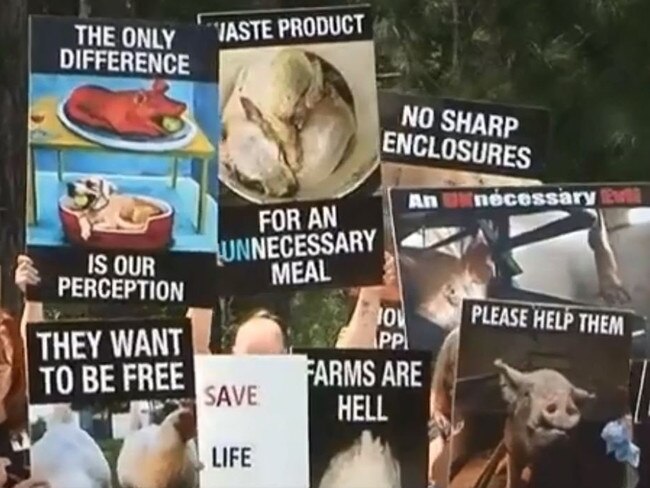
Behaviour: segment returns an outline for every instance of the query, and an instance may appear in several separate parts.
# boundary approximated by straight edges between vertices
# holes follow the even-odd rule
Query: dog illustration
[[[149,218],[162,213],[162,209],[145,200],[129,195],[120,194],[115,184],[100,177],[93,176],[80,179],[67,184],[67,194],[69,198],[69,208],[79,213],[79,222],[81,230],[81,236],[85,241],[90,238],[94,230],[126,230],[136,231],[143,230]]]

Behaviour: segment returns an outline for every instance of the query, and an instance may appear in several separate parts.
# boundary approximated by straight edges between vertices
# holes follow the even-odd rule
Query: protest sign
[[[61,321],[30,324],[27,333],[27,344],[30,379],[30,404],[83,403],[99,400],[120,402],[124,401],[181,398],[193,398],[194,386],[191,331],[188,319],[134,319],[130,320],[111,320]]]
[[[29,131],[29,159],[27,181],[27,247],[43,279],[39,286],[28,288],[28,298],[39,301],[149,303],[172,303],[210,306],[215,294],[214,272],[207,272],[216,267],[217,229],[217,180],[216,147],[219,132],[216,35],[211,29],[193,25],[35,16],[30,20]],[[199,282],[192,278],[202,271],[204,279]]]
[[[380,92],[380,99],[382,134],[382,159],[391,164],[402,163],[419,166],[445,168],[480,173],[536,179],[541,177],[549,156],[550,115],[548,109],[451,99],[434,98],[385,92]]]
[[[31,467],[33,477],[45,476],[55,486],[77,486],[89,476],[82,458],[93,465],[92,478],[104,486],[111,486],[112,472],[116,472],[120,486],[146,486],[153,478],[165,483],[193,486],[198,477],[198,468],[184,469],[199,464],[196,455],[196,426],[194,406],[195,391],[191,328],[188,319],[133,319],[129,320],[87,320],[34,323],[28,325],[27,340],[29,383],[29,416],[31,440]],[[60,456],[61,446],[68,446],[69,451]]]
[[[386,188],[529,185],[537,183],[548,160],[550,129],[550,111],[539,108],[401,94],[388,91],[379,91],[381,135],[382,178]],[[385,291],[382,301],[382,312],[378,326],[377,343],[379,347],[401,348],[406,346],[404,326],[395,327],[390,319],[398,313],[403,314],[398,285]],[[385,198],[385,247],[395,255],[391,215]],[[408,276],[400,278],[408,281]]]
[[[430,355],[424,352],[406,351],[304,349],[295,351],[309,357],[309,435],[310,443],[311,487],[322,488],[335,488],[339,486],[378,486],[396,488],[427,486],[427,424],[429,412]]]
[[[220,157],[220,293],[224,295],[251,294],[280,290],[326,288],[375,285],[381,282],[383,254],[380,183],[378,118],[372,19],[369,6],[204,13],[198,16],[199,23],[212,26],[218,34],[220,45],[219,81],[220,85],[222,135]]]
[[[423,188],[391,191],[391,200],[402,281],[409,346],[431,350],[439,349],[446,332],[460,325],[461,300],[469,298],[491,298],[618,307],[635,311],[633,353],[637,358],[646,355],[650,343],[647,339],[644,317],[650,316],[646,263],[650,263],[650,250],[646,244],[650,237],[650,186],[642,184],[548,185],[525,187],[470,187],[461,189]]]
[[[360,285],[376,285],[377,265],[377,256],[381,257],[382,247],[381,234],[377,231],[381,226],[381,200],[373,199],[366,203],[366,208],[372,210],[368,213],[357,211],[358,203],[353,200],[338,202],[334,200],[311,203],[282,204],[271,206],[242,206],[221,214],[221,237],[219,245],[219,257],[226,265],[219,270],[229,269],[234,272],[220,273],[220,290],[241,290],[262,292],[268,284],[277,290],[282,289],[287,291],[305,288],[337,288],[353,283]]]
[[[607,448],[602,436],[629,413],[628,390],[630,342],[633,315],[629,312],[602,308],[588,308],[556,304],[468,299],[463,302],[462,325],[449,336],[458,335],[457,374],[454,401],[454,423],[462,422],[462,431],[451,439],[451,487],[458,479],[470,486],[479,481],[498,486],[508,478],[508,486],[516,486],[526,479],[530,485],[542,488],[603,488],[622,485],[624,467]],[[600,367],[593,368],[596,360]]]
[[[201,473],[201,486],[218,488],[309,488],[309,476],[307,359],[303,356],[202,356],[196,358],[196,371],[198,404],[199,456],[205,466]]]

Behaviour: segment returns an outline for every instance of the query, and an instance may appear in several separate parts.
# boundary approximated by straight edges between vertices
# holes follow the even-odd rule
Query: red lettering
[[[258,406],[258,385],[222,385],[218,386],[210,385],[204,389],[204,394],[206,398],[204,402],[206,406],[224,407],[243,406]]]
[[[642,205],[642,196],[641,189],[637,187],[618,188],[606,187],[600,189],[600,201],[603,206],[630,205]]]
[[[457,208],[458,206],[458,196],[456,192],[443,192],[442,196],[443,206],[447,208]]]
[[[442,195],[443,206],[447,208],[469,208],[473,207],[473,196],[472,192],[460,192],[455,191],[451,192],[443,192]]]
[[[470,192],[459,192],[458,195],[458,199],[459,207],[465,208],[469,208],[473,207],[473,194]]]

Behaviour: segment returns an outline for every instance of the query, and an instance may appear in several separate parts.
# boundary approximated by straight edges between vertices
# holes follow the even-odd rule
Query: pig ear
[[[168,90],[169,86],[164,80],[160,79],[155,79],[152,86],[153,91],[164,93]]]
[[[249,98],[245,97],[240,97],[240,102],[244,110],[246,116],[248,120],[261,126],[264,120],[260,110]]]
[[[574,386],[572,389],[572,397],[574,401],[579,404],[584,402],[588,400],[596,399],[596,394],[589,392],[588,391]]]
[[[500,359],[495,359],[494,364],[500,371],[500,384],[503,398],[509,405],[515,402],[518,396],[519,391],[525,386],[526,380],[525,374],[508,365]]]

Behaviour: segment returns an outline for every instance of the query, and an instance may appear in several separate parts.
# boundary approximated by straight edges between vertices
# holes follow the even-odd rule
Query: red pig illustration
[[[154,81],[150,90],[129,90],[113,91],[103,87],[92,85],[84,85],[75,89],[66,103],[65,108],[66,114],[71,120],[88,125],[95,128],[106,129],[121,135],[159,137],[168,135],[169,131],[163,125],[164,118],[169,117],[178,119],[186,109],[187,104],[172,99],[165,95],[169,88],[167,82],[158,79]]]

